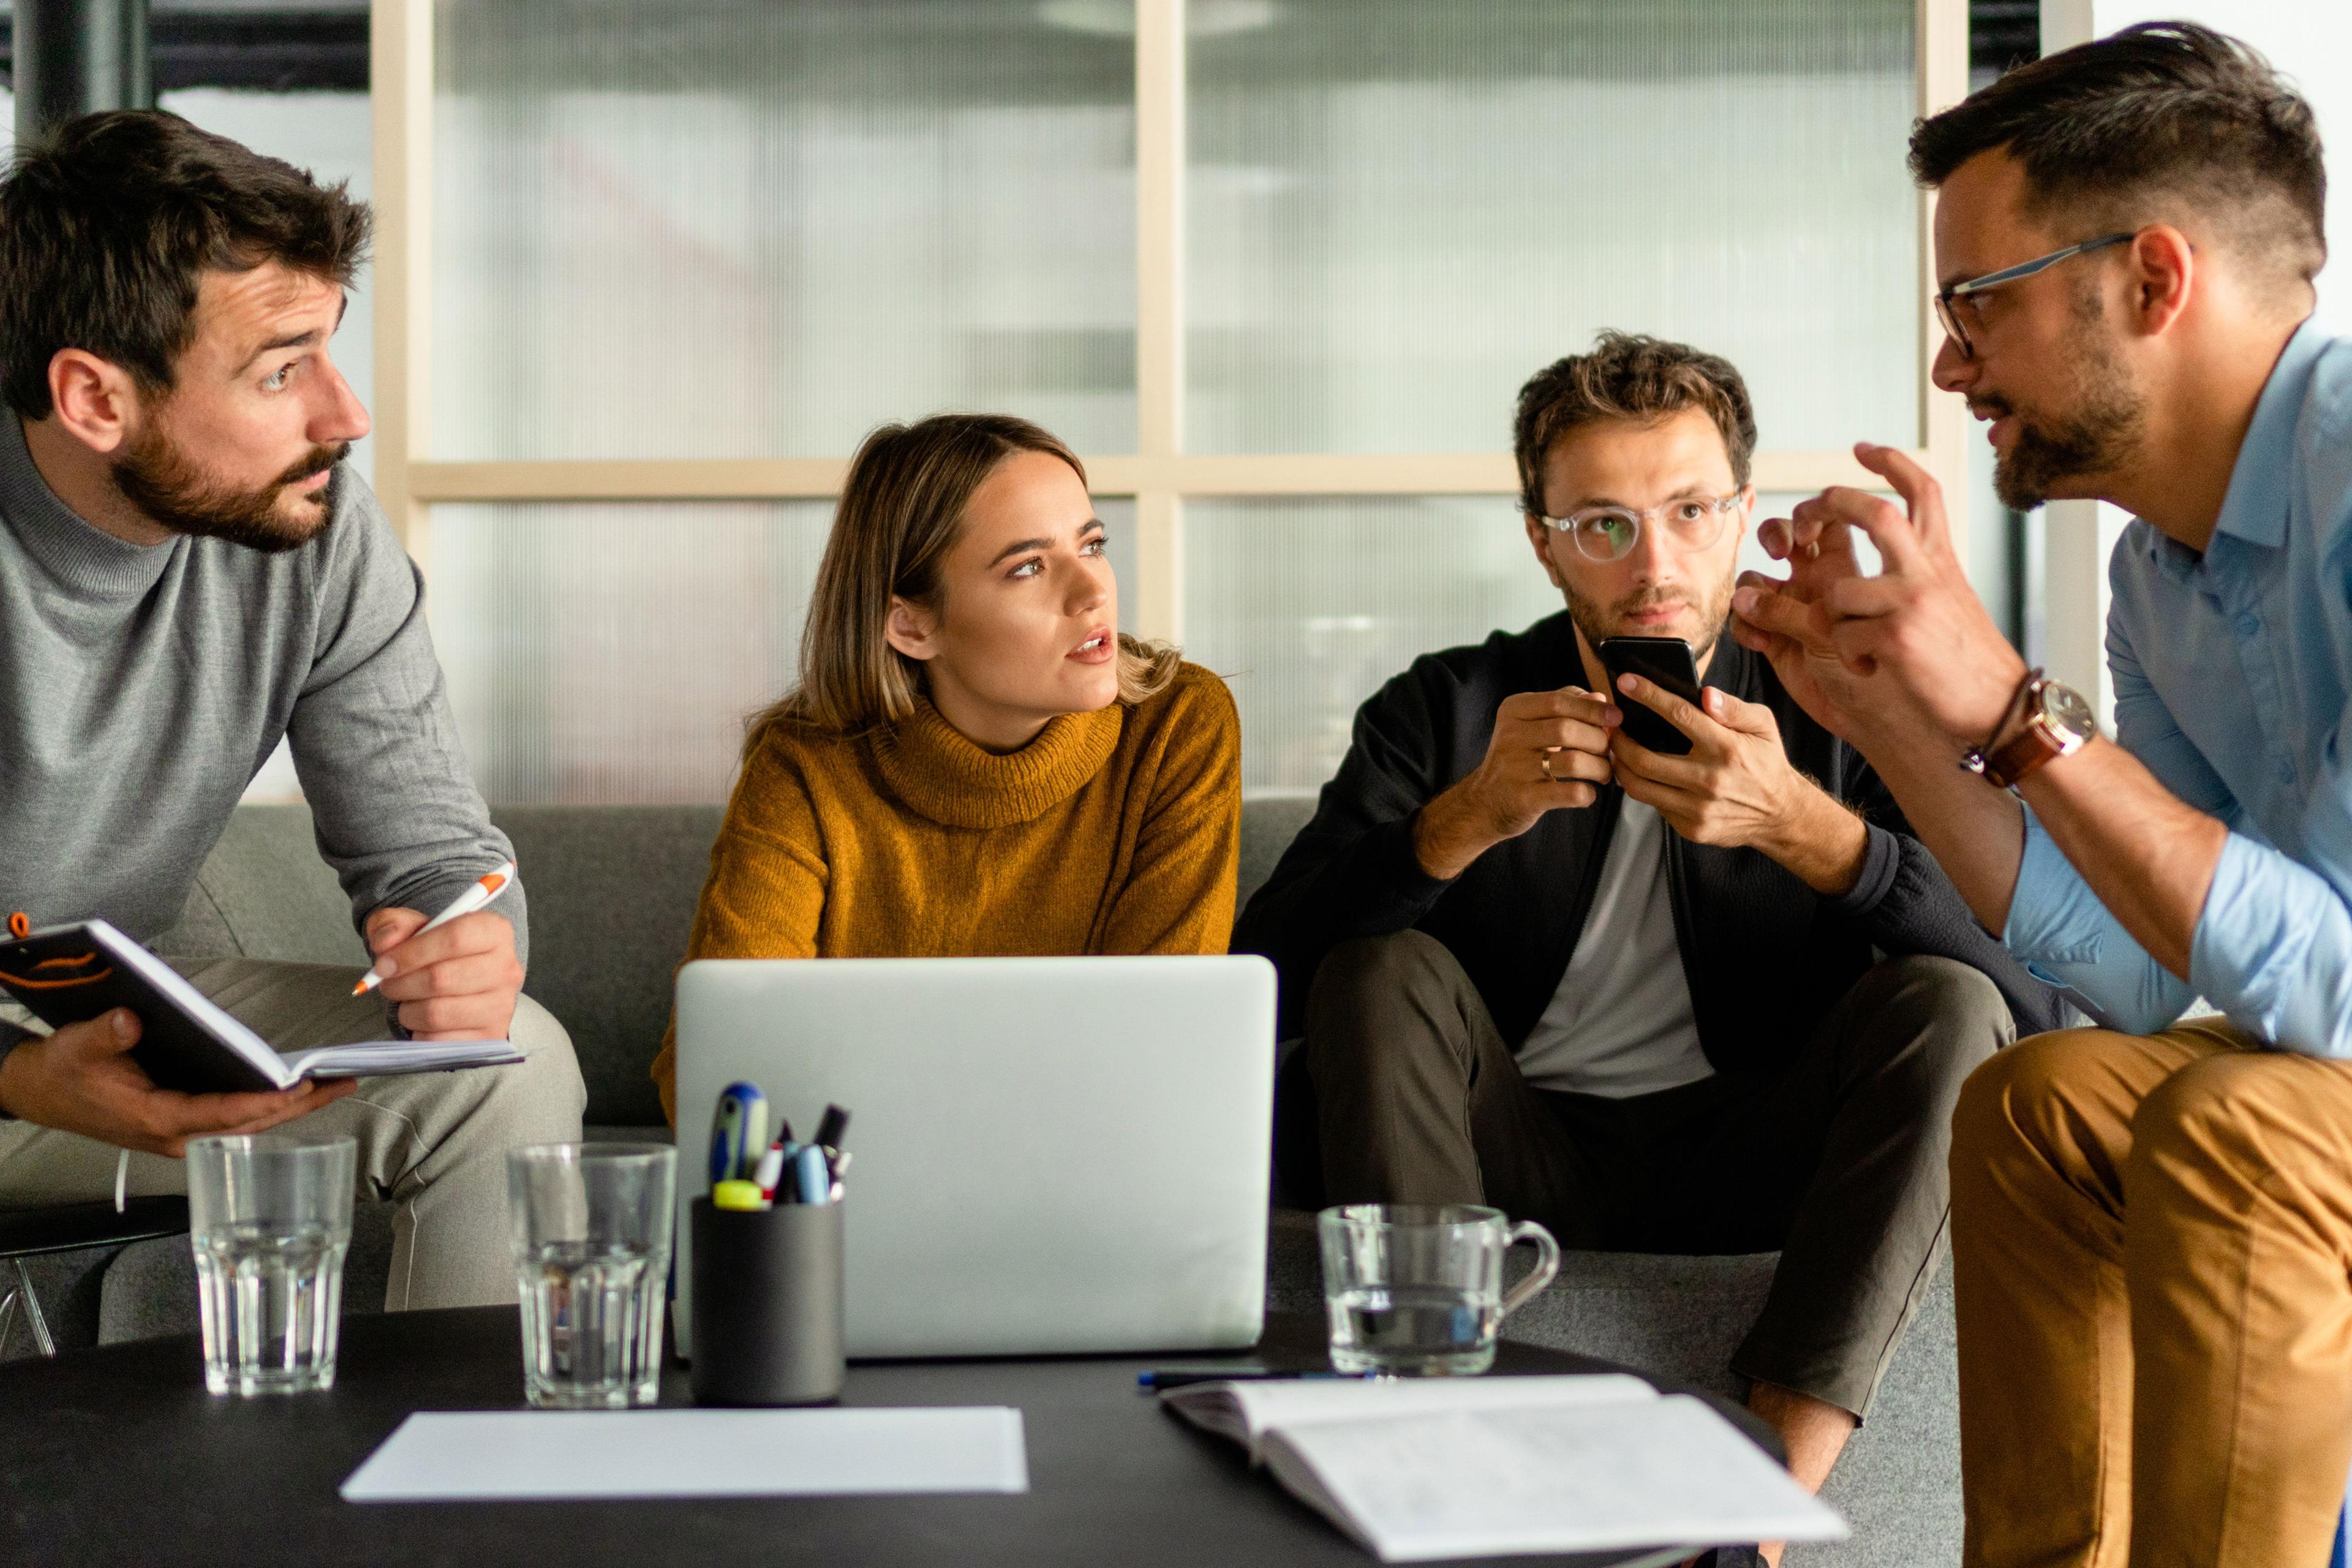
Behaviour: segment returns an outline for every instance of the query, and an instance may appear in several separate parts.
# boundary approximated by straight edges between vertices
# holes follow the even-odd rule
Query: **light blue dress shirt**
[[[2259,400],[2208,550],[2200,557],[2140,520],[2129,523],[2109,563],[2113,598],[2106,636],[2118,740],[2178,797],[2231,829],[2193,937],[2187,983],[2160,967],[2108,912],[2028,809],[2026,847],[2004,942],[2033,971],[2067,989],[2105,1026],[2141,1034],[2168,1026],[2200,992],[2238,1026],[2284,1050],[2352,1058],[2352,759],[2346,756],[2347,690],[2352,690],[2352,340],[2335,340],[2306,321],[2288,342]]]

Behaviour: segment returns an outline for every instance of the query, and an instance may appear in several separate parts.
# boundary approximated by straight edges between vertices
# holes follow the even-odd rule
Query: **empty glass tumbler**
[[[343,1267],[351,1238],[356,1163],[356,1142],[350,1137],[278,1132],[191,1140],[185,1148],[192,1245],[196,1267],[206,1387],[215,1394],[255,1394],[326,1389],[334,1382]]]
[[[643,1143],[563,1143],[519,1148],[509,1154],[511,1236],[518,1276],[527,1398],[532,1405],[559,1408],[616,1408],[652,1404],[656,1397],[674,1221],[676,1152],[672,1146]]]
[[[1333,1367],[1341,1372],[1413,1376],[1477,1374],[1492,1366],[1501,1321],[1548,1285],[1559,1270],[1559,1252],[1552,1235],[1533,1221],[1511,1222],[1496,1209],[1470,1205],[1356,1205],[1326,1209],[1318,1216]],[[1511,1244],[1531,1242],[1538,1251],[1534,1269],[1506,1296],[1502,1291],[1503,1257]]]

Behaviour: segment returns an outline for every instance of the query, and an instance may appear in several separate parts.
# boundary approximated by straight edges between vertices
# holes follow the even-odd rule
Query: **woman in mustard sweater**
[[[1007,416],[950,415],[877,430],[852,461],[803,633],[799,686],[749,725],[741,772],[714,849],[687,958],[1225,952],[1234,914],[1240,810],[1238,716],[1223,683],[1168,648],[1118,635],[1118,589],[1078,458],[1046,431]],[[652,1070],[675,1124],[675,1025]]]

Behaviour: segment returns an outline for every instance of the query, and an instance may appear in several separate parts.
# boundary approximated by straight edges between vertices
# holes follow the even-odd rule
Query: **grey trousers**
[[[510,1066],[361,1079],[355,1092],[291,1124],[308,1131],[350,1133],[358,1143],[358,1197],[394,1202],[394,1252],[384,1306],[389,1310],[513,1303],[517,1282],[508,1238],[505,1151],[530,1143],[579,1139],[585,1091],[568,1036],[556,1019],[527,996],[520,999],[509,1033],[525,1062]],[[351,996],[356,968],[238,959],[174,962],[195,987],[281,1051],[387,1037],[386,1008],[377,996]],[[29,1207],[111,1198],[121,1150],[86,1137],[19,1121],[0,1121],[0,1207]],[[184,1162],[135,1152],[130,1156],[127,1186],[132,1195],[185,1193]],[[40,1034],[47,1030],[12,1004],[0,999],[0,1019]]]
[[[1328,1202],[1483,1203],[1543,1224],[1569,1248],[1704,1254],[1781,1250],[1764,1310],[1732,1361],[1734,1373],[1812,1396],[1862,1416],[1930,1277],[1948,1211],[1947,1161],[1953,1106],[1968,1073],[2013,1037],[2013,1021],[1996,986],[1978,971],[1947,958],[1906,957],[1881,962],[1853,987],[1793,1059],[1774,1074],[1722,1074],[1663,1092],[1624,1099],[1543,1091],[1528,1084],[1459,962],[1433,937],[1412,931],[1342,944],[1326,958],[1310,990],[1306,1041]]]

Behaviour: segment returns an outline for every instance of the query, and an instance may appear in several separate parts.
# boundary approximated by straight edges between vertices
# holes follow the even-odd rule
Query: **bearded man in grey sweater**
[[[342,191],[163,112],[125,111],[83,117],[19,159],[0,187],[0,911],[23,910],[36,926],[98,917],[148,942],[176,924],[200,867],[255,773],[287,739],[328,860],[386,980],[379,999],[352,996],[355,970],[243,960],[178,963],[197,987],[280,1049],[383,1037],[394,1026],[421,1038],[510,1037],[526,1061],[504,1068],[305,1085],[278,1093],[183,1094],[157,1089],[128,1057],[140,1026],[127,1011],[49,1033],[0,996],[0,1207],[86,1201],[110,1193],[125,1150],[131,1192],[184,1192],[186,1140],[289,1123],[357,1138],[362,1192],[397,1203],[388,1309],[510,1302],[515,1286],[504,1237],[506,1148],[579,1137],[585,1094],[568,1037],[521,990],[528,938],[523,892],[420,935],[427,918],[511,854],[469,777],[426,626],[420,580],[374,498],[343,459],[369,419],[328,353],[368,237],[369,213]]]

